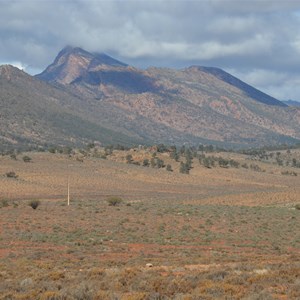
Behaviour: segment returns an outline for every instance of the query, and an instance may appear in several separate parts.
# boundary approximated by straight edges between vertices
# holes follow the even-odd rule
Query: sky
[[[92,52],[102,52],[138,68],[157,67],[184,68],[191,65],[212,66],[221,68],[244,81],[280,100],[292,99],[300,101],[300,0],[135,0],[105,0],[0,0],[0,64],[13,64],[31,74],[39,73],[52,63],[59,51],[67,45],[76,46]]]

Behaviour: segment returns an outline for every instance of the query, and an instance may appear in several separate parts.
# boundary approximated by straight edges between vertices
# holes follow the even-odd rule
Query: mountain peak
[[[1,65],[0,68],[0,77],[5,79],[10,80],[13,78],[19,77],[30,76],[22,70],[12,65],[6,64],[8,65]]]
[[[95,55],[94,54],[87,51],[79,47],[74,47],[69,45],[65,47],[58,53],[58,54],[55,60],[60,58],[63,57],[67,57],[71,55],[84,57],[88,58],[93,59]]]
[[[85,50],[79,47],[67,46],[61,50],[56,57],[53,63],[46,68],[42,73],[37,75],[38,78],[47,81],[55,81],[64,84],[69,84],[81,77],[85,75],[87,72],[93,68],[101,66],[112,67],[126,67],[127,65],[111,57],[104,53],[92,53]]]

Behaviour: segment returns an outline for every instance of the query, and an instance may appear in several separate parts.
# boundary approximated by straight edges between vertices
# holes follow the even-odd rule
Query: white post
[[[67,193],[68,191],[67,202],[68,207],[70,204],[70,189],[69,178],[69,174],[68,177],[68,189]]]
[[[67,204],[69,207],[70,203],[70,167],[74,166],[72,164],[68,164],[67,169],[68,174],[67,177],[68,175],[67,180]]]

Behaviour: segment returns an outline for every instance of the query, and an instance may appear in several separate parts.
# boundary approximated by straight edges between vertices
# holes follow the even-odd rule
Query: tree
[[[292,161],[292,166],[295,167],[297,166],[297,162],[296,158],[293,158]]]
[[[224,168],[228,168],[229,161],[221,157],[218,159],[219,166]]]
[[[157,158],[156,160],[156,164],[157,168],[162,168],[166,165],[164,165],[164,161],[161,159]]]
[[[203,160],[203,165],[207,168],[211,168],[211,160],[209,158],[205,157]]]
[[[180,168],[179,172],[183,174],[189,174],[189,169],[187,165],[186,164],[186,163],[181,162],[180,164]]]
[[[178,162],[179,160],[179,155],[177,151],[176,150],[172,152],[171,151],[170,156],[171,158]]]
[[[155,158],[152,157],[150,163],[152,168],[154,168],[156,166],[156,162]]]
[[[173,171],[171,165],[169,163],[166,167],[166,170],[172,172]]]
[[[126,157],[126,163],[130,164],[131,162],[132,164],[133,158],[132,160],[132,155],[130,154],[129,153]]]
[[[144,159],[143,162],[143,166],[145,167],[149,167],[150,163],[149,164],[149,159]]]
[[[158,144],[157,147],[157,152],[163,153],[168,151],[168,148],[163,144]]]

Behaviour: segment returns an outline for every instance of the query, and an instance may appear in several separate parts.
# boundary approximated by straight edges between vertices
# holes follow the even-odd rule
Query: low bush
[[[30,206],[34,209],[35,209],[41,204],[39,200],[32,200],[29,202],[29,206]]]
[[[0,202],[0,208],[4,207],[8,207],[9,205],[8,200],[6,199],[2,199]]]
[[[115,206],[119,205],[124,201],[119,197],[109,197],[107,200],[107,201],[110,207],[111,206]]]
[[[11,172],[8,172],[4,175],[8,178],[16,178],[19,176],[13,171],[9,171]]]
[[[23,156],[23,158],[22,158],[24,162],[26,162],[27,163],[33,161],[31,160],[33,159],[28,156]]]

